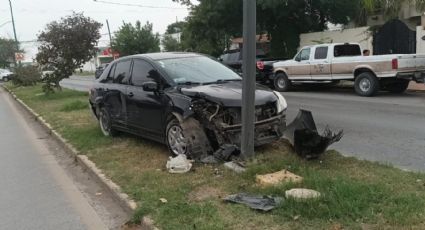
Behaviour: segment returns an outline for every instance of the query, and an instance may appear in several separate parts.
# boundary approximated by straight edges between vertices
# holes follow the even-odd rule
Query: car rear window
[[[334,57],[339,57],[356,56],[362,56],[362,53],[359,45],[355,45],[346,44],[342,45],[336,45],[334,48]]]

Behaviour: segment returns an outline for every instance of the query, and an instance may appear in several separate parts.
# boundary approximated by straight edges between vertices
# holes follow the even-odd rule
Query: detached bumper
[[[265,120],[255,122],[254,141],[255,146],[259,146],[274,142],[275,141],[280,139],[283,135],[283,133],[286,128],[286,114],[282,114]],[[229,140],[231,143],[240,146],[241,136],[242,125],[222,125],[221,129],[222,135],[225,139]]]
[[[417,72],[412,72],[398,73],[396,77],[397,78],[399,79],[412,80],[418,83],[425,83],[425,72],[419,71],[415,71]]]

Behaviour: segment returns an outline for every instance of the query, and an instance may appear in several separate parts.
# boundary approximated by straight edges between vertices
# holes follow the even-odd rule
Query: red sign
[[[109,48],[105,48],[105,49],[101,51],[101,54],[104,56],[109,56],[114,58],[115,59],[120,57],[120,55],[117,51],[113,51],[109,46]]]
[[[23,61],[25,58],[24,53],[15,53],[15,60],[18,61]]]

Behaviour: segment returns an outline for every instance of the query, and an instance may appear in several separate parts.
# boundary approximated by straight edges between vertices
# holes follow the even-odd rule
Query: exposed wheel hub
[[[279,88],[285,88],[286,84],[285,85],[285,80],[282,78],[280,78],[277,80],[277,84]]]
[[[369,79],[365,78],[361,80],[359,84],[359,88],[364,92],[368,92],[371,88],[371,83]]]
[[[175,125],[169,128],[167,137],[170,148],[175,155],[186,154],[187,150],[187,145],[183,132],[182,128],[179,126]]]

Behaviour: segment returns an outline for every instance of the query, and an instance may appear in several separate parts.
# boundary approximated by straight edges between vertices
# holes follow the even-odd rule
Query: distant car
[[[13,75],[13,72],[10,71],[6,69],[0,69],[0,80],[4,81],[5,82],[9,81],[9,79],[10,81]]]
[[[256,64],[256,81],[262,84],[274,87],[274,81],[273,64],[280,60],[284,60],[287,58],[268,58],[263,51],[257,49]],[[242,52],[237,49],[228,51],[224,54],[219,57],[218,60],[238,73],[242,74],[242,67],[243,59]]]
[[[102,74],[105,69],[106,69],[109,64],[110,63],[104,63],[102,64],[96,68],[95,74],[95,78],[98,79]]]
[[[210,58],[199,54],[191,53],[151,53],[124,57],[114,61],[108,66],[90,91],[90,97],[89,101],[94,114],[99,120],[101,130],[105,136],[112,136],[118,131],[131,133],[166,144],[169,148],[170,152],[176,155],[185,154],[192,158],[199,159],[199,157],[211,154],[220,147],[227,144],[239,146],[241,138],[242,88],[242,78],[229,68]],[[262,86],[258,85],[255,92],[255,122],[254,145],[260,146],[280,139],[286,126],[286,114],[287,104],[285,98],[279,93]]]
[[[41,80],[46,80],[50,75],[54,74],[55,69],[56,68],[50,65],[42,65],[44,66],[40,66],[39,69],[41,76]]]

